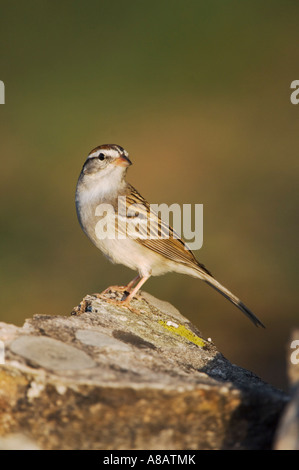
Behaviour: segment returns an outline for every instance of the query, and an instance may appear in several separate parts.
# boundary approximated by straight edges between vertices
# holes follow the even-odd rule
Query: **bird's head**
[[[97,147],[92,150],[88,155],[83,167],[82,171],[84,175],[96,176],[103,177],[113,177],[113,175],[118,176],[125,173],[127,169],[132,163],[129,158],[128,152],[119,145],[111,144],[105,144]]]

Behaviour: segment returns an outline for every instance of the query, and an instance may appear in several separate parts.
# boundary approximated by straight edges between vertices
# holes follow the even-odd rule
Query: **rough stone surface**
[[[291,399],[284,412],[282,415],[276,436],[275,445],[275,450],[299,450],[299,329],[295,329],[292,334],[290,341],[291,348],[288,348],[287,360],[288,368],[288,374],[290,387]]]
[[[217,349],[213,343],[203,338],[198,330],[174,307],[143,292],[132,304],[132,309],[118,306],[95,296],[86,296],[70,316],[35,315],[21,327],[0,323],[0,339],[5,345],[5,362],[0,369],[0,448],[5,448],[8,441],[17,447],[24,442],[33,448],[48,449],[147,449],[151,450],[200,449],[271,449],[277,422],[288,399],[284,393],[263,382],[254,374],[230,363]]]
[[[26,359],[28,363],[48,369],[61,370],[72,370],[87,369],[91,367],[95,367],[96,363],[84,352],[72,346],[67,345],[61,342],[51,338],[42,336],[22,335],[15,339],[10,345],[10,349],[13,353]],[[78,330],[84,332],[85,330]]]

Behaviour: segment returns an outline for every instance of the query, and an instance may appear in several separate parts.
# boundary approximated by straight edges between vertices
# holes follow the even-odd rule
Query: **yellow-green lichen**
[[[205,341],[189,330],[183,325],[182,324],[178,324],[177,326],[171,322],[167,322],[160,320],[159,319],[159,324],[160,324],[169,331],[182,337],[195,344],[200,347],[204,347],[206,345]]]

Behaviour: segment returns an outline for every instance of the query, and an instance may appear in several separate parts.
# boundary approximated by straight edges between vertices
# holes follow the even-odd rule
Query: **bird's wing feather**
[[[126,206],[126,214],[127,220],[131,220],[134,226],[139,230],[129,234],[135,238],[137,242],[170,260],[187,265],[210,275],[212,274],[203,265],[198,262],[192,252],[171,226],[165,223],[156,213],[151,210],[149,204],[138,192],[135,188],[129,185],[125,200]],[[121,224],[118,229],[124,233],[124,228],[120,228]]]

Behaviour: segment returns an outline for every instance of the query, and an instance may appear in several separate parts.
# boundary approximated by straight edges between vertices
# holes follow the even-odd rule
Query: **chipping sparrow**
[[[76,191],[76,206],[78,218],[83,231],[111,262],[122,264],[138,272],[138,276],[126,286],[118,289],[129,292],[125,300],[115,301],[121,305],[128,306],[133,297],[150,276],[155,276],[170,272],[176,272],[190,275],[206,282],[234,304],[257,326],[265,327],[261,322],[239,299],[217,281],[205,267],[199,263],[183,241],[175,236],[176,234],[171,227],[167,225],[156,215],[151,213],[149,204],[125,179],[127,169],[131,164],[128,154],[123,148],[117,145],[107,144],[95,148],[89,154],[84,164],[78,180]],[[147,217],[155,218],[158,222],[160,234],[168,230],[169,238],[154,239],[144,236],[118,236],[123,234],[123,220],[141,221]],[[114,208],[116,236],[106,238],[98,237],[96,227],[99,219],[97,215],[97,207],[109,204]],[[123,197],[128,212],[120,210],[119,201],[119,195]],[[132,204],[138,204],[138,211],[132,210]]]

